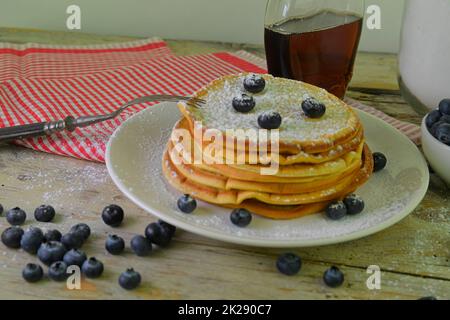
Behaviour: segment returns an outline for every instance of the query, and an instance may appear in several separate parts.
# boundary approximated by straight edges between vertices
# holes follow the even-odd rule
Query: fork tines
[[[192,97],[187,99],[187,104],[190,106],[196,107],[200,107],[202,105],[206,103],[207,102],[203,99]]]

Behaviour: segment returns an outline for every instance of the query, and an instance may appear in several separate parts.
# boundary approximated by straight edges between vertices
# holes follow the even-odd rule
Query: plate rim
[[[428,190],[430,176],[427,170],[422,185],[418,191],[419,193],[415,200],[410,202],[401,212],[386,220],[370,228],[359,230],[350,234],[327,239],[305,240],[276,240],[254,239],[216,232],[205,228],[199,228],[183,221],[164,214],[140,200],[127,188],[116,174],[111,161],[111,146],[114,140],[127,123],[129,123],[146,112],[152,112],[154,108],[165,109],[162,105],[174,103],[168,102],[164,102],[154,105],[135,114],[123,122],[113,133],[107,143],[105,155],[105,161],[108,172],[111,178],[121,192],[130,200],[142,209],[158,218],[184,230],[204,237],[235,244],[244,245],[255,247],[280,248],[291,248],[316,247],[337,244],[351,241],[367,237],[386,229],[398,223],[414,211],[424,198]],[[426,161],[418,148],[406,135],[382,120],[364,111],[353,108],[358,113],[362,113],[370,119],[386,127],[395,134],[400,136],[402,139],[416,150],[420,156],[420,161],[425,169],[427,165]]]

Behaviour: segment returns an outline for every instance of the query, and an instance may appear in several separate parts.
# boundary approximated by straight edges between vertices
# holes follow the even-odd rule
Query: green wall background
[[[207,40],[244,43],[262,44],[263,38],[263,23],[266,0],[260,0],[0,0],[0,27],[14,27],[33,28],[53,30],[66,30],[66,8],[73,3],[81,7],[82,19],[81,32],[115,35],[148,36],[157,35],[164,38],[173,39]],[[380,5],[382,12],[382,30],[364,30],[360,50],[379,52],[397,52],[400,32],[404,0],[366,0],[366,5],[375,4]]]

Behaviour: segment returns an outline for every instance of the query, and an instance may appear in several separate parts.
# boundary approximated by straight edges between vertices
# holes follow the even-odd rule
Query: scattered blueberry
[[[32,263],[28,263],[22,271],[22,275],[24,279],[28,282],[33,283],[40,281],[43,277],[43,270],[41,266],[37,264]]]
[[[379,152],[374,152],[373,155],[374,167],[373,172],[377,172],[382,170],[386,167],[387,161],[387,159],[385,155]]]
[[[436,138],[441,142],[445,144],[450,146],[450,124],[446,123],[440,124],[436,131]]]
[[[425,121],[427,126],[427,128],[431,129],[431,128],[435,123],[439,121],[442,116],[442,115],[439,110],[433,110],[433,111],[429,113]]]
[[[118,281],[120,286],[125,289],[128,290],[132,290],[136,288],[140,285],[141,281],[141,275],[133,269],[131,268],[129,269],[128,269],[119,276],[119,280]]]
[[[436,297],[432,296],[425,296],[427,297],[422,297],[417,300],[438,300]]]
[[[283,274],[291,276],[296,274],[300,271],[302,264],[301,258],[295,254],[291,253],[285,253],[278,258],[276,265],[278,270]]]
[[[235,97],[232,102],[233,108],[238,112],[243,113],[247,113],[253,110],[256,104],[254,98],[251,96],[242,93],[241,97]]]
[[[55,262],[59,261],[63,261],[63,258],[67,251],[66,247],[60,242],[52,241],[44,243],[40,246],[40,247],[37,252],[38,257],[41,262],[47,265],[50,265]]]
[[[49,268],[48,273],[49,278],[55,281],[61,282],[66,280],[68,276],[67,271],[68,266],[62,261],[59,261],[52,263]]]
[[[24,234],[24,232],[22,228],[15,226],[5,229],[2,233],[1,238],[2,242],[6,247],[11,248],[16,248],[14,249],[20,248],[21,244],[21,240]]]
[[[124,218],[124,213],[123,209],[119,206],[114,204],[108,206],[103,209],[102,214],[102,218],[105,223],[106,224],[113,227],[118,227],[122,222]]]
[[[91,233],[91,229],[90,228],[87,224],[83,223],[80,223],[75,225],[70,229],[69,233],[75,233],[80,235],[84,240],[85,241],[88,239]]]
[[[68,233],[63,235],[61,239],[62,244],[68,249],[77,249],[81,248],[84,242],[84,240],[81,234],[79,233],[70,232]]]
[[[347,212],[347,210],[346,206],[343,201],[338,201],[332,203],[327,207],[325,211],[328,218],[332,220],[339,220],[346,216]]]
[[[91,257],[83,263],[82,267],[82,271],[85,276],[89,278],[96,278],[100,277],[103,272],[104,268],[103,263],[95,258],[96,257]]]
[[[306,98],[302,103],[302,109],[306,116],[310,118],[318,118],[322,117],[325,113],[326,112],[326,108],[324,104],[320,102],[313,98]]]
[[[326,285],[333,288],[339,287],[344,281],[344,275],[337,267],[333,266],[332,267],[328,269],[324,272],[323,279]]]
[[[439,104],[439,111],[444,115],[450,115],[450,99],[443,99]]]
[[[131,248],[135,253],[136,255],[141,256],[146,256],[152,251],[152,247],[151,243],[148,239],[143,236],[139,235],[137,235],[132,238],[131,243]]]
[[[44,236],[44,241],[46,242],[55,241],[60,242],[62,237],[62,236],[61,232],[55,229],[53,229],[47,231]]]
[[[119,255],[120,254],[124,251],[125,245],[124,239],[116,235],[108,235],[105,245],[106,250],[111,254],[115,255]]]
[[[26,212],[21,209],[17,207],[16,208],[10,209],[6,214],[6,218],[8,222],[12,225],[21,225],[25,222],[26,218]]]
[[[2,204],[0,204],[0,215],[2,215],[4,211],[4,208]]]
[[[172,238],[174,231],[174,230],[164,223],[157,223],[153,222],[155,223],[151,223],[146,227],[145,231],[145,235],[148,241],[157,245],[161,247],[163,247],[167,246],[170,242]]]
[[[86,260],[87,258],[86,254],[82,251],[78,249],[70,249],[72,250],[66,252],[63,258],[63,260],[68,266],[72,266],[75,265],[81,268],[83,264]]]
[[[254,93],[258,93],[263,91],[265,87],[266,83],[264,79],[261,75],[253,74],[246,76],[243,83],[244,84],[244,88],[249,92]]]
[[[240,227],[245,227],[249,225],[251,223],[252,219],[252,215],[248,210],[244,209],[235,209],[231,212],[230,217],[230,219],[233,224]]]
[[[35,209],[34,215],[36,220],[40,222],[48,222],[52,221],[55,216],[55,210],[52,206],[46,205],[42,205]]]
[[[158,223],[159,225],[163,227],[168,228],[169,231],[172,237],[174,235],[176,231],[176,227],[160,219],[159,218]]]
[[[343,201],[347,209],[347,214],[351,215],[355,215],[360,213],[364,210],[365,204],[361,197],[358,196],[358,195],[352,194],[345,197]]]
[[[197,205],[197,204],[196,200],[189,195],[187,194],[185,194],[178,199],[177,204],[178,207],[181,212],[189,214],[191,213],[196,209]]]
[[[274,130],[280,128],[280,127],[282,123],[282,119],[281,115],[277,112],[273,111],[262,112],[258,117],[258,124],[261,128],[269,130]]]
[[[41,229],[40,229],[36,227],[32,227],[25,231],[25,232],[21,240],[21,248],[25,251],[31,254],[36,254],[37,252],[44,240],[44,235]]]

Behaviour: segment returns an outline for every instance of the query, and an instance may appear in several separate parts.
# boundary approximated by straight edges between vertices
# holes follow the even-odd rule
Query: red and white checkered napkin
[[[136,41],[108,44],[77,46],[36,44],[32,43],[22,44],[4,43],[0,43],[0,83],[7,80],[15,78],[61,78],[93,73],[141,62],[149,59],[163,57],[171,56],[172,53],[164,41],[158,38],[151,38]]]
[[[111,59],[118,63],[112,68],[108,68],[108,64],[103,65],[103,71],[97,70],[91,74],[86,67],[83,72],[71,77],[63,71],[51,68],[45,79],[41,77],[39,72],[30,72],[33,76],[14,78],[0,83],[0,127],[44,121],[62,119],[69,115],[75,116],[103,114],[114,110],[123,103],[139,96],[158,93],[188,95],[220,76],[244,71],[260,73],[265,73],[265,61],[244,51],[233,53],[219,53],[204,55],[182,57],[166,56],[139,62],[132,65],[121,64],[120,59]],[[154,103],[147,103],[131,107],[118,118],[70,133],[64,132],[51,136],[28,139],[17,143],[36,150],[95,161],[104,161],[105,146],[112,132],[126,119],[133,114]],[[93,62],[92,68],[99,68]]]
[[[11,79],[0,84],[0,106],[2,113],[0,119],[0,127],[59,119],[62,119],[69,115],[75,116],[103,114],[111,112],[126,102],[140,96],[159,93],[183,95],[187,95],[220,76],[244,71],[261,73],[265,70],[231,53],[212,54],[187,57],[171,57],[154,59],[128,66],[81,76],[53,79],[30,78],[26,79]],[[124,120],[134,113],[154,103],[147,103],[128,108],[119,118],[82,129],[77,129],[74,133],[62,132],[52,136],[27,139],[18,143],[36,150],[95,161],[104,161],[105,146],[111,134]]]

